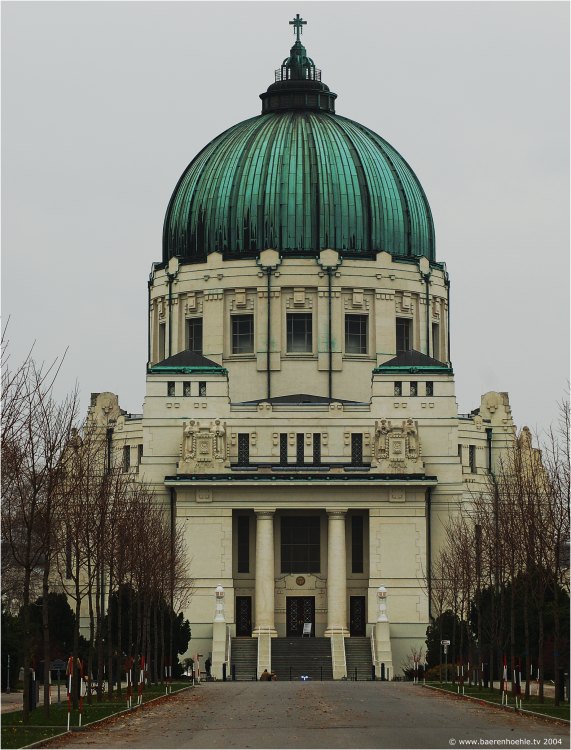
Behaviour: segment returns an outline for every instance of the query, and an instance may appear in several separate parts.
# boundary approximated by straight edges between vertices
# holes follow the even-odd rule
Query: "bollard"
[[[386,679],[385,668],[385,664],[383,663],[381,663],[381,681],[385,681]]]
[[[375,681],[376,678],[375,673],[375,667],[374,663],[371,667],[371,680],[374,681]]]
[[[320,667],[320,681],[323,681],[323,668],[321,664]]]
[[[222,666],[222,679],[223,681],[227,681],[227,676],[226,671],[227,673],[227,665],[225,661]]]
[[[289,679],[291,682],[292,678],[292,669],[290,665],[289,670]]]
[[[231,667],[231,669],[232,681],[236,681],[236,667],[234,663]]]
[[[357,669],[355,666],[354,675],[354,681],[357,681],[358,677],[357,676]]]

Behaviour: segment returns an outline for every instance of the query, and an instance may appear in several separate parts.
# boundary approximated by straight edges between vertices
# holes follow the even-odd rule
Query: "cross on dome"
[[[300,40],[300,35],[303,30],[303,25],[307,25],[307,22],[302,19],[298,13],[293,20],[288,23],[294,26],[294,32],[297,36],[297,42],[301,41]]]

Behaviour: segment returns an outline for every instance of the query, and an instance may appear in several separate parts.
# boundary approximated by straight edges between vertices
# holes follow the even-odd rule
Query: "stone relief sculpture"
[[[229,468],[229,450],[225,423],[219,419],[209,420],[192,420],[183,424],[183,440],[181,446],[181,457],[177,470],[179,474],[186,474],[198,472],[215,472]]]
[[[399,425],[393,425],[391,421],[386,419],[376,420],[375,427],[375,437],[373,453],[373,466],[383,473],[414,474],[424,474],[424,466],[421,456],[421,448],[418,434],[417,423],[411,419],[404,420]]]

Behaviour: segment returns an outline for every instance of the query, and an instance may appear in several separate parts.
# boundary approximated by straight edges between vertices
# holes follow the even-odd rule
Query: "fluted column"
[[[335,634],[350,635],[347,626],[347,593],[346,570],[346,548],[345,525],[346,511],[342,510],[328,511],[328,562],[327,585],[327,600],[328,614],[326,636]]]
[[[257,524],[256,529],[256,538],[255,623],[254,635],[269,631],[273,636],[277,635],[274,624],[274,591],[275,587],[274,568],[274,535],[273,531],[274,517],[274,511],[256,511]]]

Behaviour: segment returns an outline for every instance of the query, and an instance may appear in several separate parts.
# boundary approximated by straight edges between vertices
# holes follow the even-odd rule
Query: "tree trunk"
[[[526,659],[525,677],[526,681],[525,694],[526,701],[530,696],[530,686],[532,677],[531,662],[530,637],[529,622],[529,601],[528,582],[526,577],[524,581],[523,617],[524,621],[524,639]]]
[[[544,624],[543,601],[538,610],[538,666],[540,678],[539,681],[539,702],[544,703],[544,659],[543,655],[544,649]]]
[[[50,676],[51,650],[49,624],[49,606],[48,602],[49,586],[49,574],[50,566],[47,557],[44,565],[42,587],[42,619],[43,641],[44,671],[44,715],[48,718],[50,714]]]
[[[123,663],[122,652],[122,588],[119,583],[117,598],[117,653],[118,663],[117,668],[118,672],[117,693],[120,697],[122,692],[121,687],[122,667]]]
[[[112,607],[113,564],[113,559],[111,554],[110,556],[108,586],[107,611],[107,636],[108,646],[107,650],[108,658],[108,665],[107,669],[108,673],[108,696],[111,701],[113,694],[113,656],[114,652],[113,645],[112,619],[111,615]],[[117,669],[120,667],[117,663]]]

